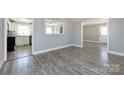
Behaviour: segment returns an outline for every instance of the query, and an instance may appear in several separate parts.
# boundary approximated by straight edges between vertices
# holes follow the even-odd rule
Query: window
[[[52,34],[53,32],[52,27],[51,26],[47,26],[46,29],[46,34]]]
[[[30,35],[30,31],[31,33],[30,28],[28,25],[19,25],[18,28],[18,34],[21,35]]]
[[[46,34],[64,34],[64,30],[63,27],[64,29],[63,24],[62,22],[54,21],[50,21],[52,20],[48,21],[50,20],[46,20],[45,25],[46,30],[45,31]]]
[[[103,35],[108,35],[107,26],[101,26],[100,30],[100,34]]]

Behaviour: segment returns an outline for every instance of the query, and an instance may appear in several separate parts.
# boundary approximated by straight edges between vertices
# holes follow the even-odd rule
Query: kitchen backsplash
[[[23,36],[21,35],[17,35],[19,34],[15,31],[8,31],[8,35],[6,35],[11,37],[14,36]],[[32,34],[28,35],[31,36],[31,35]]]
[[[8,31],[8,36],[17,36],[17,32],[15,31]]]

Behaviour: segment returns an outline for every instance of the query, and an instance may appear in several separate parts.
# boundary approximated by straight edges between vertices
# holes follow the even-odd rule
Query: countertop
[[[9,37],[33,37],[31,36],[6,36]]]

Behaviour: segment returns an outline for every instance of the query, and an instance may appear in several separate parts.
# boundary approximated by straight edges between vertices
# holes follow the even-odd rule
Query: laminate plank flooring
[[[15,51],[9,52],[7,52],[7,60],[12,60],[23,57],[27,56],[32,55],[32,51],[31,53],[32,49],[31,45],[26,45],[24,46],[16,46],[16,47]]]
[[[83,48],[71,47],[69,47],[53,51],[45,53],[32,56],[30,56],[14,60],[6,62],[5,62],[0,70],[0,74],[3,75],[123,75],[124,73],[124,57],[120,56],[113,55],[107,54],[106,44],[89,43],[86,43],[85,41]]]

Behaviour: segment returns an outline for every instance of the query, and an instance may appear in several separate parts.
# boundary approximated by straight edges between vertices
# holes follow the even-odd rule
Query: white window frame
[[[18,25],[17,34],[21,36],[30,36],[31,34],[31,32],[30,25],[25,24],[27,25],[19,24]],[[27,34],[23,34],[19,33],[19,26],[27,26],[29,29],[29,33]]]
[[[54,30],[52,34],[50,34],[46,32],[47,28],[46,22],[45,25],[45,34],[48,35],[63,35],[64,33],[64,23],[62,22],[59,23],[63,25],[63,33],[54,33]],[[49,25],[48,24],[48,26],[49,26]]]
[[[53,27],[51,26],[46,26],[45,34],[52,34],[53,33]],[[48,33],[47,30],[47,28],[51,28],[52,32],[52,33]]]
[[[102,35],[107,36],[108,34],[108,32],[107,25],[101,25],[100,28],[100,35]],[[107,30],[106,34],[102,34],[101,31],[102,31],[102,27],[106,27],[106,32]]]

